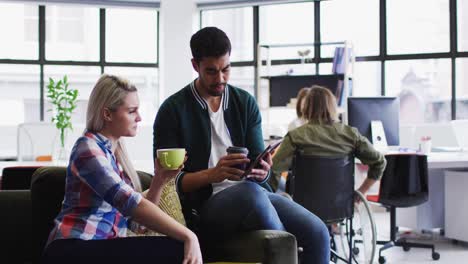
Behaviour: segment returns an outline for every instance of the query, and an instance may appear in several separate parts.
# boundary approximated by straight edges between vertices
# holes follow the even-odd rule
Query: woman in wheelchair
[[[307,123],[287,133],[281,145],[273,157],[273,164],[272,168],[273,174],[270,178],[269,182],[273,189],[277,190],[280,180],[280,172],[287,171],[291,168],[293,158],[297,150],[302,149],[305,155],[310,155],[322,157],[331,157],[351,155],[358,158],[362,163],[369,166],[367,177],[363,182],[358,189],[364,195],[369,189],[382,175],[386,165],[386,161],[383,155],[375,149],[368,139],[360,134],[357,129],[341,123],[338,120],[336,99],[329,89],[319,86],[314,85],[306,96],[303,112]]]
[[[364,247],[363,257],[366,259],[365,263],[371,263],[375,252],[375,226],[368,205],[362,195],[382,176],[386,165],[385,157],[373,147],[371,143],[354,128],[341,123],[338,121],[336,99],[329,89],[318,86],[313,86],[306,96],[302,111],[307,123],[287,133],[273,158],[272,175],[268,181],[273,189],[277,191],[280,181],[280,173],[292,169],[292,174],[288,176],[286,191],[290,194],[295,201],[321,218],[333,230],[331,239],[332,259],[334,263],[338,258],[348,263],[352,263],[352,253],[345,257],[340,256],[335,252],[336,248],[334,236],[338,230],[338,223],[346,219],[354,232],[346,232],[349,249],[348,254],[352,250],[354,254],[358,254],[359,250],[353,243],[353,234],[359,234]],[[367,177],[362,183],[358,189],[361,194],[355,192],[354,187],[354,157],[359,159],[361,163],[369,166]],[[353,213],[354,207],[358,208],[358,213]],[[342,247],[346,252],[342,237]],[[362,211],[358,206],[366,208]],[[352,206],[355,201],[357,206]],[[363,203],[359,203],[362,199]]]

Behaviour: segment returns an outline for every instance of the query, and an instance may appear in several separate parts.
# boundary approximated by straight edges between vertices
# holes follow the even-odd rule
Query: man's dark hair
[[[215,27],[205,27],[197,32],[191,37],[190,44],[192,55],[196,62],[199,63],[203,58],[208,57],[221,57],[227,53],[231,54],[231,44],[229,39],[225,33],[221,30]]]

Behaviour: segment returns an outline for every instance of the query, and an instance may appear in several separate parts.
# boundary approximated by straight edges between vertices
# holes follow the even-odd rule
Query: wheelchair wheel
[[[376,249],[376,243],[377,237],[375,223],[370,207],[367,201],[363,195],[359,191],[355,191],[355,195],[357,200],[359,200],[359,203],[355,204],[353,221],[354,241],[355,241],[354,246],[359,252],[359,257],[355,256],[359,259],[358,263],[373,263],[374,258]]]

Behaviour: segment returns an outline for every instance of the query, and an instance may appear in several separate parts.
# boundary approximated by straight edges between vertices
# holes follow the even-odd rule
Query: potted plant
[[[67,155],[65,147],[67,130],[72,130],[73,128],[71,118],[73,112],[77,105],[76,102],[78,94],[78,90],[76,89],[69,88],[68,78],[65,74],[64,78],[57,81],[49,77],[49,83],[47,87],[47,96],[51,101],[53,108],[48,110],[53,112],[52,119],[51,121],[55,124],[60,133],[60,149],[56,160],[63,160],[67,159]]]

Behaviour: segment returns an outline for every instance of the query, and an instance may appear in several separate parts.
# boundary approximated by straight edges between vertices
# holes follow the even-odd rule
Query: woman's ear
[[[110,122],[111,120],[112,122],[112,116],[111,112],[108,108],[104,108],[103,111],[103,115],[104,121]]]

